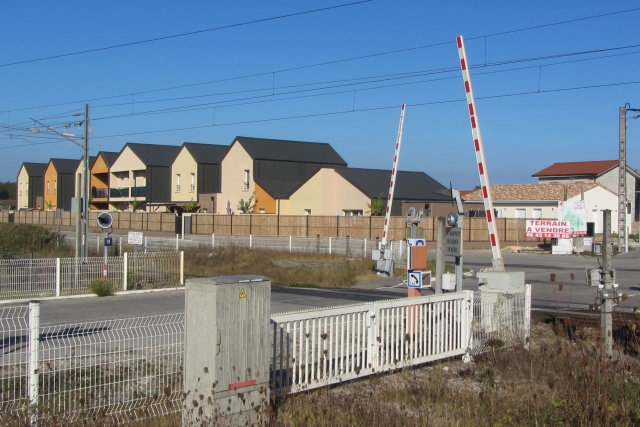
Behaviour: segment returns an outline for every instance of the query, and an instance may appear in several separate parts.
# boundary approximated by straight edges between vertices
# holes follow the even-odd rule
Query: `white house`
[[[587,222],[595,222],[595,233],[602,233],[602,210],[611,209],[612,230],[617,230],[618,222],[617,210],[618,206],[618,198],[616,193],[597,182],[584,182],[582,183],[552,184],[525,184],[491,185],[492,198],[496,217],[531,219],[558,219],[558,202],[563,201],[578,201],[584,199],[587,209]],[[463,196],[465,209],[469,216],[484,216],[483,198],[481,190],[475,190]]]
[[[532,175],[541,184],[553,183],[558,184],[563,184],[585,182],[595,182],[599,183],[617,195],[618,193],[619,165],[619,160],[600,160],[596,161],[568,162],[562,162],[556,163]],[[640,194],[636,191],[640,189],[640,174],[635,170],[631,168],[627,165],[626,172],[627,202],[631,204],[631,221],[638,221],[640,214],[639,202]],[[617,225],[612,228],[617,231]]]

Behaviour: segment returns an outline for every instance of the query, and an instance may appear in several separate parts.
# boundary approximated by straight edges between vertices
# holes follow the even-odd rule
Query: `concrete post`
[[[185,341],[183,425],[265,425],[267,420],[266,410],[269,403],[269,366],[271,347],[269,334],[271,282],[268,278],[259,276],[231,276],[191,279],[186,283],[185,300]],[[209,396],[203,399],[199,396]]]
[[[61,260],[60,258],[56,258],[56,287],[55,296],[58,297],[61,295]]]
[[[437,217],[437,240],[436,263],[436,278],[435,293],[438,294],[442,293],[442,276],[445,272],[445,256],[446,222],[446,217]]]
[[[128,257],[128,253],[125,252],[123,255],[123,290],[127,291],[128,285]]]
[[[37,425],[37,413],[36,411],[38,403],[39,387],[39,346],[40,340],[39,333],[40,311],[40,305],[39,301],[30,301],[28,306],[29,320],[28,362],[28,374],[27,378],[28,384],[28,391],[27,389],[29,404],[32,409],[32,415],[35,419],[31,420],[32,425]]]
[[[603,338],[603,349],[607,356],[611,356],[613,348],[613,330],[612,325],[613,295],[615,291],[613,287],[613,279],[610,273],[612,269],[611,238],[611,210],[603,210],[603,238],[602,249],[603,263],[602,280],[604,291],[604,295],[601,312],[601,322]]]

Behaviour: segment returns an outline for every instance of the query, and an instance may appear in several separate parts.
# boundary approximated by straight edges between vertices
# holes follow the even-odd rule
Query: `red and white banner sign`
[[[529,237],[554,238],[572,238],[572,233],[571,227],[569,221],[538,220],[526,220],[526,236]]]

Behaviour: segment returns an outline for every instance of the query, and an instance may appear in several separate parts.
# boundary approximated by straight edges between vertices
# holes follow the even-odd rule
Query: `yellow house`
[[[98,210],[109,210],[109,177],[110,167],[120,154],[117,152],[100,151],[91,164],[90,175],[91,203],[91,208]]]
[[[285,200],[280,200],[280,215],[315,215],[358,216],[371,214],[369,206],[373,200],[382,197],[384,211],[390,186],[391,170],[351,168],[323,168],[297,189]],[[448,189],[423,172],[414,172],[398,171],[391,214],[395,216],[403,215],[410,206],[423,209],[428,216],[439,205],[445,205],[450,208],[451,198],[443,194]]]
[[[110,209],[119,210],[130,210],[134,205],[142,204],[135,209],[144,209],[148,211],[166,211],[171,202],[171,166],[182,147],[177,146],[131,143],[127,143],[119,154],[109,171],[109,201]]]
[[[18,173],[16,183],[17,181],[16,197],[17,195],[17,209],[42,209],[44,205],[43,194],[43,188],[44,174],[48,165],[47,163],[36,163],[24,162],[21,167]]]
[[[71,159],[64,159],[52,158],[49,162],[44,174],[44,204],[43,209],[48,210],[54,210],[59,208],[67,211],[71,211],[71,200],[75,195],[75,174],[77,170],[79,161]]]
[[[238,206],[241,199],[247,203],[255,191],[255,213],[278,214],[278,200],[285,199],[322,168],[345,168],[347,164],[329,144],[295,141],[255,138],[239,136],[235,138],[221,164],[221,191],[218,197],[218,212],[223,213],[240,213]]]
[[[195,201],[203,212],[217,213],[216,204],[218,195],[221,190],[221,162],[229,150],[229,146],[224,145],[204,144],[185,142],[172,165],[172,181],[171,185],[172,201],[178,206]]]

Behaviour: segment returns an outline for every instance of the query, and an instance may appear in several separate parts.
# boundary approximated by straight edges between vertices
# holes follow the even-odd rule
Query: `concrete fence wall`
[[[310,237],[345,237],[374,239],[382,237],[384,217],[306,216],[284,216],[259,214],[249,215],[234,215],[192,214],[192,234],[213,234]],[[175,232],[176,215],[169,213],[147,213],[111,212],[114,229],[142,231]],[[37,211],[16,211],[14,219],[14,223],[52,226],[75,227],[75,213],[65,212],[60,220],[55,218],[55,212]],[[525,237],[525,219],[495,218],[495,222],[500,240],[505,242],[540,243],[543,239]],[[464,241],[471,242],[488,242],[488,232],[485,218],[465,218]],[[400,240],[406,237],[405,217],[392,217],[389,226],[389,239]],[[436,240],[437,217],[423,217],[419,225],[426,240],[432,242]],[[0,223],[9,222],[9,212],[0,210]],[[89,212],[89,223],[92,229],[99,212]]]

